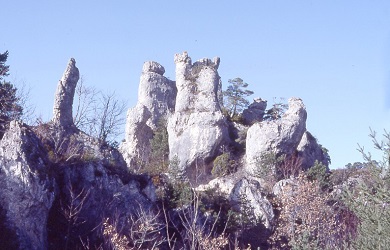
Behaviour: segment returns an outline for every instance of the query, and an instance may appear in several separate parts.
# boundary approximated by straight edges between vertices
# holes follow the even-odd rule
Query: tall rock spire
[[[79,79],[79,69],[75,66],[76,62],[75,59],[71,58],[63,75],[61,79],[58,84],[57,89],[55,96],[53,111],[53,116],[52,121],[56,124],[65,127],[73,126],[72,108],[75,91],[76,86]]]

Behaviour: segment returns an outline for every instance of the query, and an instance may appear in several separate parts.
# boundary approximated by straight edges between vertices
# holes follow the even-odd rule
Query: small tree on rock
[[[223,93],[224,100],[226,112],[228,113],[229,117],[234,118],[245,108],[249,105],[249,101],[245,98],[255,93],[253,91],[245,89],[248,87],[248,83],[246,83],[240,78],[235,78],[233,79],[228,79],[229,85],[227,88]]]

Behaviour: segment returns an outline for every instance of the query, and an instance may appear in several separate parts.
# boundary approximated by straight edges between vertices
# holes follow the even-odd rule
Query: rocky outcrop
[[[236,179],[233,177],[223,177],[214,179],[207,184],[199,186],[197,189],[198,191],[215,190],[215,192],[224,196],[228,199],[232,207],[235,211],[244,213],[248,215],[250,220],[254,225],[261,224],[268,230],[272,230],[274,223],[274,212],[271,204],[261,191],[262,189],[261,184],[257,180],[245,177]]]
[[[306,120],[307,116],[305,107],[301,99],[295,98],[291,98],[289,101],[289,108],[281,119],[256,123],[248,129],[246,143],[246,170],[251,172],[255,166],[259,156],[269,152],[275,153],[277,157],[282,154],[290,155],[295,152],[306,129]]]
[[[138,101],[136,106],[128,111],[127,116],[125,137],[125,141],[121,146],[121,150],[127,163],[133,167],[141,162],[147,162],[150,152],[150,141],[153,137],[153,131],[156,130],[159,125],[160,120],[166,119],[169,114],[174,111],[176,94],[177,90],[176,89],[175,82],[170,80],[163,76],[165,72],[164,67],[157,63],[158,62],[144,62],[143,70],[140,79],[138,94]]]
[[[176,89],[175,82],[170,80],[163,75],[165,72],[165,68],[156,62],[151,61],[144,63],[143,70],[141,75],[138,93],[138,101],[137,106],[145,106],[148,111],[149,111],[151,116],[147,120],[147,125],[155,130],[157,125],[159,121],[163,116],[166,120],[167,115],[174,111],[175,107],[176,94],[177,90]]]
[[[243,122],[248,125],[252,125],[256,122],[259,122],[263,120],[263,117],[265,113],[265,110],[267,106],[267,101],[260,98],[255,98],[254,100],[242,113]]]
[[[315,164],[315,161],[319,161],[317,162],[324,164],[322,165],[328,166],[329,164],[329,156],[326,151],[325,153],[321,145],[318,144],[317,140],[310,132],[306,131],[303,135],[301,140],[297,148],[298,154],[298,158],[299,156],[302,160],[302,167],[303,169],[307,169],[311,167]]]
[[[102,244],[105,240],[102,231],[105,226],[110,225],[117,226],[127,232],[132,224],[128,221],[130,217],[136,218],[140,211],[147,211],[156,199],[154,186],[148,176],[135,176],[130,174],[121,154],[114,148],[101,143],[98,139],[91,137],[74,127],[68,117],[71,113],[63,112],[62,108],[71,108],[70,96],[72,91],[68,83],[77,83],[78,71],[74,67],[74,60],[71,61],[59,86],[60,95],[56,95],[57,115],[52,122],[34,127],[29,127],[18,122],[11,122],[10,127],[0,142],[0,249],[80,249],[87,243],[93,248]]]
[[[49,211],[54,200],[54,180],[49,176],[47,155],[42,145],[39,140],[29,128],[14,120],[0,142],[0,213],[2,213],[0,220],[0,248],[5,249],[47,249],[47,222]]]
[[[79,71],[77,67],[76,68],[76,63],[75,59],[71,58],[63,75],[61,79],[58,84],[54,102],[53,115],[52,121],[56,124],[65,127],[69,127],[73,125],[73,121],[72,110],[73,100],[77,83],[79,79]]]
[[[169,145],[170,151],[170,159],[178,159],[179,169],[184,171],[191,175],[190,172],[194,171],[195,165],[201,166],[215,156],[216,152],[221,144],[228,138],[227,133],[227,123],[221,111],[219,101],[221,89],[220,78],[217,71],[219,64],[219,58],[209,59],[203,59],[192,64],[191,59],[185,51],[184,53],[175,55],[176,71],[176,81],[177,91],[175,110],[174,114],[169,117],[168,122]]]

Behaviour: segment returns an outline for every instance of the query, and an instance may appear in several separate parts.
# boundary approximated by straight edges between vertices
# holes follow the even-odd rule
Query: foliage
[[[314,181],[314,180],[318,181],[321,190],[325,190],[330,188],[331,186],[330,182],[329,177],[330,176],[326,166],[316,160],[314,164],[311,168],[307,170],[307,176],[309,180]]]
[[[301,164],[303,159],[293,154],[294,155],[287,155],[283,154],[279,156],[273,152],[266,152],[258,157],[257,162],[257,167],[254,173],[255,176],[267,180],[272,184],[279,180],[286,179],[292,177],[298,176],[302,169]]]
[[[22,118],[21,117],[23,113],[23,109],[20,103],[21,100],[17,93],[17,88],[9,82],[3,81],[0,84],[0,139],[8,127],[11,120]],[[8,76],[9,66],[5,64],[8,57],[8,50],[4,53],[0,53],[0,81],[6,76]]]
[[[4,76],[8,76],[9,66],[4,64],[7,60],[8,56],[8,51],[7,51],[3,53],[0,53],[0,80],[2,80]]]
[[[231,159],[231,156],[229,152],[226,152],[221,155],[217,156],[213,162],[213,167],[211,172],[214,177],[221,177],[232,173],[236,171],[237,165],[235,161]]]
[[[285,186],[282,192],[278,197],[277,202],[277,208],[280,212],[278,220],[278,225],[274,233],[270,239],[273,249],[333,249],[342,248],[347,243],[351,241],[351,236],[356,228],[356,222],[357,220],[351,212],[330,202],[331,200],[330,194],[321,191],[317,181],[309,181],[305,175],[300,175],[294,180],[294,184]]]
[[[152,139],[150,141],[150,155],[147,163],[146,164],[144,169],[141,169],[141,172],[145,172],[151,175],[159,175],[168,171],[169,161],[169,149],[168,136],[167,127],[166,123],[167,123],[166,119],[161,118],[158,123]]]
[[[13,85],[8,82],[4,82],[0,83],[0,136],[1,138],[8,127],[11,120],[18,119],[22,116],[23,110],[19,103],[20,99],[17,95],[17,89]]]
[[[225,105],[224,106],[230,118],[235,119],[237,119],[238,114],[245,108],[249,105],[249,101],[245,98],[253,94],[253,91],[245,89],[248,87],[248,83],[246,83],[240,78],[235,78],[233,79],[228,79],[229,85],[225,91],[223,91],[224,101]]]
[[[359,218],[358,237],[354,242],[354,246],[361,249],[387,249],[390,244],[390,240],[387,235],[390,235],[390,186],[389,165],[390,135],[386,130],[384,134],[385,141],[378,141],[375,132],[371,131],[370,136],[376,149],[383,153],[383,157],[381,161],[373,161],[370,153],[366,153],[363,148],[359,146],[359,150],[362,154],[366,162],[365,170],[368,172],[359,176],[360,182],[353,190],[347,189],[344,194],[344,201]]]
[[[271,108],[266,111],[264,115],[263,120],[275,120],[280,119],[288,108],[288,104],[285,103],[283,98],[279,98],[281,99],[277,102],[276,101],[275,102],[276,98],[274,98],[274,103]]]

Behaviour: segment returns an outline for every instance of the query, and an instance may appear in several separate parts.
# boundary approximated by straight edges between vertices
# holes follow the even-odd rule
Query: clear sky
[[[2,19],[0,45],[0,52],[9,51],[10,81],[24,82],[31,87],[31,102],[36,104],[36,112],[46,120],[51,118],[55,89],[69,59],[74,57],[86,83],[104,91],[115,91],[120,98],[128,100],[129,108],[135,105],[140,74],[144,61],[157,61],[165,67],[167,77],[174,79],[174,69],[173,54],[187,51],[194,61],[201,58],[219,56],[221,60],[219,72],[225,87],[229,78],[241,77],[255,93],[254,97],[260,97],[272,104],[274,97],[301,97],[308,111],[307,129],[318,138],[319,142],[329,149],[332,160],[332,168],[342,167],[349,162],[363,161],[356,149],[358,143],[373,151],[368,135],[370,127],[381,134],[384,128],[390,129],[390,1],[386,0],[323,0],[303,1],[277,0],[231,1],[227,0],[167,1],[150,0],[138,1],[125,0],[109,1],[72,0],[62,1],[44,0],[29,1],[13,0],[1,2]]]

